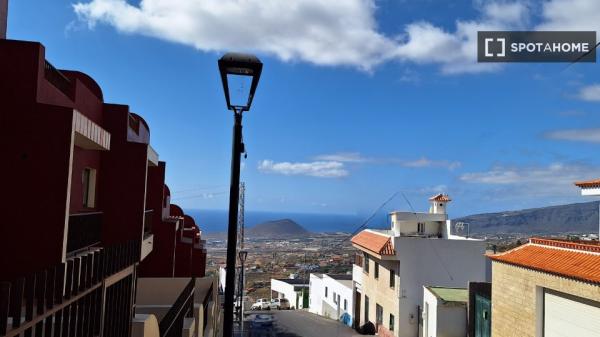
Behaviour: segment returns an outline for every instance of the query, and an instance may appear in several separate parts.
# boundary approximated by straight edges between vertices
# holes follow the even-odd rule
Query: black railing
[[[45,59],[45,77],[51,84],[57,88],[67,96],[70,96],[71,88],[71,81],[58,70],[50,63]]]
[[[126,328],[130,325],[130,317],[131,304],[112,316],[107,316],[106,312],[116,307],[112,302],[128,304],[122,300],[131,297],[131,289],[123,289],[129,292],[119,294],[111,303],[111,298],[103,295],[103,281],[108,277],[130,266],[139,261],[139,242],[131,241],[123,244],[91,250],[70,258],[58,265],[10,282],[0,282],[0,336],[7,337],[32,336],[79,336],[88,337],[100,335],[101,325],[106,330],[117,321]],[[126,334],[112,334],[104,332],[104,336],[126,336]]]
[[[72,253],[95,245],[101,242],[102,222],[102,212],[96,212],[92,213],[83,213],[70,215],[67,240],[67,253]]]
[[[170,337],[181,336],[184,320],[187,317],[193,317],[193,306],[195,283],[195,278],[191,278],[190,281],[178,297],[175,302],[159,323],[160,337]]]
[[[154,211],[152,210],[146,210],[144,216],[144,238],[152,234],[153,215]]]

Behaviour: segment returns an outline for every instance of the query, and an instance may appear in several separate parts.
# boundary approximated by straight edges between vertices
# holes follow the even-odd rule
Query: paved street
[[[361,336],[354,330],[338,322],[306,312],[302,310],[292,310],[288,311],[269,311],[259,313],[262,315],[271,315],[274,319],[274,323],[272,328],[251,328],[250,324],[246,324],[247,328],[245,336],[257,337],[261,336],[306,337],[340,337]],[[249,322],[253,317],[254,313],[247,317]]]

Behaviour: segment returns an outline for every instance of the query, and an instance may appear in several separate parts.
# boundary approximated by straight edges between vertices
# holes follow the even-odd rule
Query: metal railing
[[[99,244],[101,241],[102,227],[102,212],[94,212],[92,213],[84,213],[74,214],[69,216],[69,223],[67,241],[67,253],[70,254],[90,247]]]
[[[119,272],[139,261],[139,242],[131,241],[120,245],[95,249],[68,259],[61,264],[9,282],[0,282],[0,336],[8,337],[29,336],[79,336],[88,337],[100,335],[102,327],[106,328],[107,323],[102,307],[111,308],[115,306],[103,296],[103,280]],[[130,322],[129,309],[118,313],[120,320]],[[122,298],[130,298],[130,293],[118,297],[114,302],[123,303]]]
[[[162,319],[159,324],[160,337],[170,337],[181,336],[184,320],[187,317],[193,317],[193,307],[195,283],[195,278],[191,278],[190,281],[183,290],[169,310]]]
[[[67,96],[70,96],[71,90],[71,81],[63,74],[58,70],[49,62],[45,59],[45,72],[44,72],[46,80],[47,80],[54,86],[62,92]]]

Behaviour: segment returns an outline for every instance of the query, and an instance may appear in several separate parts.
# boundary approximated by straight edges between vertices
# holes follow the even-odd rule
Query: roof
[[[333,279],[338,280],[352,280],[352,275],[350,274],[325,274],[328,276]]]
[[[395,255],[395,251],[392,245],[390,237],[386,235],[380,234],[367,230],[363,230],[352,238],[351,242],[365,249],[380,255]]]
[[[575,242],[562,240],[533,238],[528,243],[504,253],[489,256],[493,261],[511,264],[532,269],[592,283],[600,283],[600,246],[598,243],[584,242]]]
[[[435,195],[428,199],[431,201],[438,201],[447,202],[451,201],[451,198],[446,194],[438,193],[440,194]]]
[[[292,285],[302,285],[309,284],[309,281],[304,279],[275,279]]]
[[[445,302],[464,302],[464,303],[468,302],[468,296],[469,298],[468,289],[464,288],[436,287],[429,286],[425,287],[432,292],[437,298]]]
[[[577,186],[583,188],[600,187],[600,179],[594,179],[592,180],[580,181],[573,183]]]

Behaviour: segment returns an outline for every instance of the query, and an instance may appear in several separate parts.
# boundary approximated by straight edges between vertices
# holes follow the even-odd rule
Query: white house
[[[448,287],[464,287],[470,281],[476,282],[487,281],[486,274],[485,242],[461,236],[452,232],[453,226],[446,213],[447,205],[451,200],[447,195],[439,194],[429,199],[431,207],[428,213],[405,212],[397,211],[390,213],[391,225],[389,230],[363,230],[352,238],[352,245],[359,250],[353,269],[353,286],[355,293],[355,318],[361,327],[368,322],[373,322],[381,336],[414,337],[420,330],[420,316],[423,311],[423,285],[434,285]]]
[[[309,287],[308,280],[302,279],[271,279],[271,299],[280,298],[285,298],[289,300],[291,309],[299,309],[308,307],[308,289]]]
[[[467,312],[468,290],[465,288],[437,287],[423,286],[423,318],[422,337],[463,337],[467,335]]]
[[[344,274],[310,274],[310,285],[309,296],[310,300],[309,311],[319,315],[338,320],[349,326],[353,325],[353,298],[352,275]]]
[[[309,280],[309,312],[319,315],[322,315],[322,300],[324,295],[325,289],[322,278],[323,278],[323,274],[317,273],[310,273]]]

